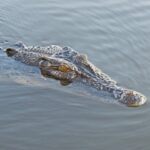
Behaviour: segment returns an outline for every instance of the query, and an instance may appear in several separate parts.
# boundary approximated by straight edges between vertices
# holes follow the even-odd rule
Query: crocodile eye
[[[8,57],[10,57],[14,56],[17,52],[15,49],[11,48],[7,48],[6,51]]]
[[[65,64],[61,65],[58,67],[58,69],[59,71],[64,72],[69,72],[73,70],[67,65]]]
[[[76,57],[77,62],[84,63],[86,63],[88,58],[87,59],[87,55],[82,54],[77,56]]]

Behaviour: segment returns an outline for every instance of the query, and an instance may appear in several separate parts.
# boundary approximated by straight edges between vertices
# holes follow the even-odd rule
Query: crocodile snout
[[[124,92],[123,96],[122,94],[121,102],[125,104],[129,107],[138,107],[145,104],[147,100],[147,99],[144,95],[140,93],[135,91],[130,90],[125,92]]]

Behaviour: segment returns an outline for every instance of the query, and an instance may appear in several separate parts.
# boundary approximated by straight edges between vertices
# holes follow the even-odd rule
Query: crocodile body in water
[[[87,56],[76,51],[69,47],[62,47],[55,45],[53,45],[45,47],[28,47],[22,44],[21,45],[21,46],[17,48],[7,48],[6,51],[7,55],[23,63],[34,66],[38,66],[41,71],[41,74],[47,77],[51,77],[59,80],[63,84],[68,84],[75,81],[78,81],[93,87],[97,89],[97,90],[101,90],[109,92],[116,99],[120,102],[127,105],[127,106],[134,107],[140,106],[146,103],[147,99],[144,95],[140,93],[133,90],[118,86],[116,82],[117,81],[112,80],[109,76],[104,73],[98,68],[93,65],[88,59]]]

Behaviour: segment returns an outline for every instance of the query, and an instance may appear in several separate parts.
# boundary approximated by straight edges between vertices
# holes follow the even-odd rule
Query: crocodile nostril
[[[6,51],[6,52],[8,56],[9,57],[10,57],[14,56],[17,52],[15,49],[11,48],[7,48]]]

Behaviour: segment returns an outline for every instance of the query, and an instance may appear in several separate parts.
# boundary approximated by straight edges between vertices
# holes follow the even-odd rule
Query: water
[[[150,0],[110,0],[106,1],[100,0],[85,1],[85,0],[76,1],[70,0],[9,0],[4,1],[0,0],[0,47],[7,47],[20,40],[24,42],[28,45],[40,45],[55,44],[63,46],[70,46],[82,53],[86,53],[91,61],[114,79],[120,84],[139,91],[147,96],[148,100],[147,104],[138,108],[130,108],[117,104],[106,102],[104,97],[96,97],[88,94],[89,88],[69,85],[68,87],[63,87],[56,81],[50,79],[46,80],[41,77],[38,69],[21,64],[10,59],[0,50],[0,148],[4,150],[42,150],[99,150],[114,150],[118,149],[127,150],[136,150],[138,149],[149,150],[150,134],[150,105],[149,101],[150,95],[150,82],[149,78],[150,70],[149,68],[150,64],[149,58],[150,54],[150,18]]]

